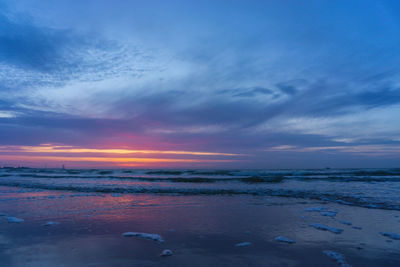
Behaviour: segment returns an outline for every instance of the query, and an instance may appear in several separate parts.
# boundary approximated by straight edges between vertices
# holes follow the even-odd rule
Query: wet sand
[[[1,266],[341,266],[341,264],[327,256],[323,251],[332,251],[342,254],[346,263],[353,266],[400,266],[400,241],[383,236],[380,232],[400,233],[400,211],[395,211],[363,208],[310,200],[260,196],[192,196],[137,194],[101,194],[25,189],[10,187],[0,187],[0,233],[0,258]],[[124,232],[138,232],[158,234],[166,241],[159,242],[138,237],[122,237]],[[339,234],[314,228],[309,224],[319,224],[344,230]],[[291,244],[274,240],[278,235],[292,239],[295,243]],[[173,252],[173,256],[159,257],[160,253],[167,248]],[[7,222],[9,216],[23,219],[23,222]],[[235,246],[243,242],[251,242],[246,246]],[[57,223],[53,225],[43,226],[49,221]],[[353,223],[348,226],[339,220]],[[353,226],[362,228],[356,230]]]

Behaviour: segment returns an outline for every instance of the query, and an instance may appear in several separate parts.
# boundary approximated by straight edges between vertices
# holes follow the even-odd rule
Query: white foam
[[[343,229],[331,227],[321,224],[317,223],[316,223],[312,224],[309,224],[309,226],[314,227],[316,229],[320,230],[327,231],[337,234],[339,234],[343,232]]]
[[[276,241],[281,242],[287,243],[291,244],[295,242],[291,239],[283,236],[279,236],[275,238]]]
[[[238,243],[234,246],[239,247],[243,247],[252,245],[252,243],[250,242],[240,242],[242,243]]]
[[[395,240],[400,240],[400,234],[385,232],[380,232],[380,234],[386,237],[388,237]]]
[[[10,223],[20,223],[24,222],[24,220],[16,217],[6,217],[6,220]]]
[[[50,221],[46,222],[43,226],[50,226],[56,225],[60,224],[57,222]]]
[[[318,212],[323,216],[335,217],[336,216],[338,212],[333,210],[330,210],[324,207],[312,207],[305,210],[307,212]]]
[[[159,255],[163,257],[164,257],[173,255],[173,252],[171,250],[167,249],[163,250],[161,254]]]
[[[164,241],[160,235],[156,234],[145,233],[131,232],[126,232],[122,234],[124,235],[122,236],[127,237],[138,237],[146,239],[148,239],[159,242],[164,242]]]
[[[347,263],[346,262],[343,255],[339,253],[333,251],[327,250],[325,250],[322,252],[330,258],[334,260],[338,263],[343,267],[351,267],[351,265]]]

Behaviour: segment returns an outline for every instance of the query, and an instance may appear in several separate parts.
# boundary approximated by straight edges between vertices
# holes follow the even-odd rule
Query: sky
[[[227,0],[211,1],[171,0],[167,1],[45,0],[0,1],[0,166],[60,167],[107,168],[302,168],[400,167],[400,2],[375,0],[329,1],[312,0],[262,1]]]

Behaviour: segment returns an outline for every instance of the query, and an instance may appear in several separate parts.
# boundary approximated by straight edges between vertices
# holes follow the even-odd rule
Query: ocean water
[[[13,168],[0,168],[0,186],[5,186],[49,190],[62,190],[91,193],[148,194],[179,195],[245,195],[276,196],[289,198],[310,199],[375,209],[400,210],[400,169],[357,169],[267,170],[168,170],[94,169],[59,169]]]

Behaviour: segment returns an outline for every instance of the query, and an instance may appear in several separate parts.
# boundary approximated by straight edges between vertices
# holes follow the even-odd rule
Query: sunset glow
[[[44,145],[39,146],[0,146],[0,152],[13,152],[18,151],[18,152],[41,153],[96,153],[119,154],[161,154],[184,155],[193,155],[216,156],[239,156],[239,154],[223,153],[203,152],[185,151],[181,151],[145,150],[123,149],[106,149],[84,148],[77,148],[70,146],[62,146]]]
[[[46,144],[38,146],[0,146],[0,161],[5,162],[11,162],[23,164],[27,162],[34,165],[43,162],[50,165],[61,166],[60,164],[67,164],[74,167],[76,163],[83,163],[89,167],[92,163],[102,164],[106,167],[131,167],[180,166],[179,164],[202,163],[226,163],[236,161],[235,157],[242,156],[238,154],[209,152],[184,151],[154,150],[118,149],[107,149],[81,148],[69,146],[61,146]],[[151,157],[136,157],[141,154],[152,155]],[[176,155],[186,156],[186,158],[175,158]],[[120,155],[126,155],[121,158]]]

